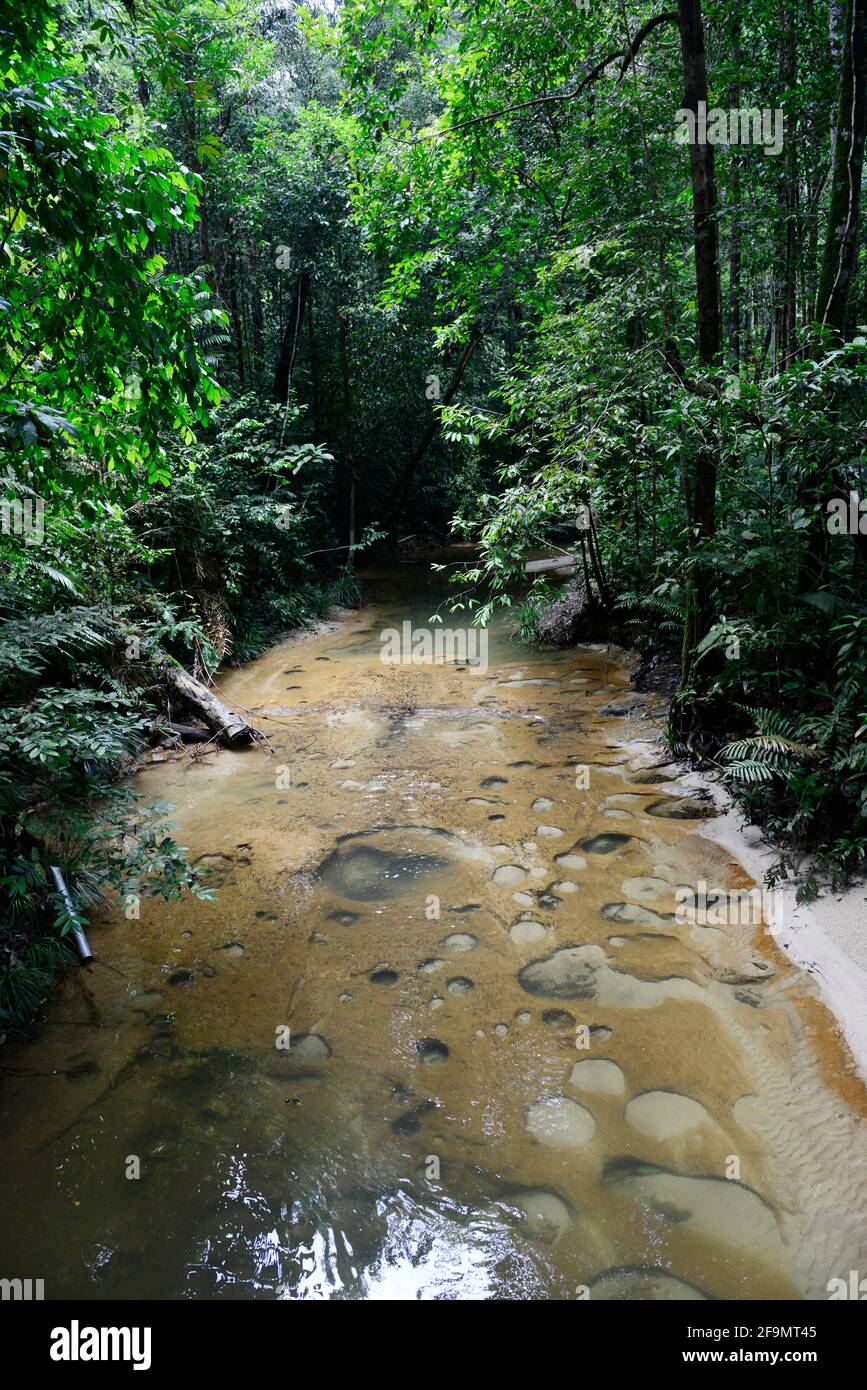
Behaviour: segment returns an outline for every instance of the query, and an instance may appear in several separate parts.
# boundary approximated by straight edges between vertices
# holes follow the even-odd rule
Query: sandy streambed
[[[152,764],[137,779],[145,796],[174,803],[178,835],[220,888],[215,903],[144,904],[139,923],[108,915],[91,933],[100,964],[66,983],[38,1040],[3,1054],[1,1163],[7,1219],[0,1241],[4,1273],[46,1278],[46,1296],[226,1297],[825,1298],[828,1280],[867,1266],[867,1160],[862,1083],[812,980],[793,966],[760,924],[703,926],[681,919],[676,892],[705,881],[729,892],[751,884],[729,846],[707,836],[715,811],[655,742],[656,727],[614,648],[528,654],[495,629],[485,664],[383,665],[379,633],[406,620],[423,625],[433,605],[420,577],[374,576],[375,602],[331,632],[280,646],[223,682],[226,697],[254,711],[274,747]]]

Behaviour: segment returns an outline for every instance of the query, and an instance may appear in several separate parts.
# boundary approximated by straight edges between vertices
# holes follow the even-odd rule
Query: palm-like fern
[[[746,711],[753,719],[758,730],[755,735],[728,743],[720,750],[720,756],[726,764],[724,776],[729,780],[749,786],[771,783],[775,778],[786,779],[797,767],[815,760],[820,751],[816,744],[805,741],[804,736],[806,732],[799,721],[773,709],[750,708]]]

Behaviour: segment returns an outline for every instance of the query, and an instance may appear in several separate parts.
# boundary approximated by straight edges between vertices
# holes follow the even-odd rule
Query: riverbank
[[[837,1020],[863,1080],[867,1083],[867,883],[855,882],[841,893],[829,892],[808,903],[799,904],[796,899],[797,884],[786,884],[775,889],[778,920],[775,939],[791,960],[816,981],[824,1001]],[[746,825],[734,802],[716,785],[712,790],[725,810],[707,826],[705,833],[735,857],[759,885],[777,856],[757,827]]]
[[[782,883],[773,889],[775,910],[774,940],[796,966],[815,980],[824,1002],[836,1019],[863,1082],[867,1083],[867,883],[857,879],[841,892],[826,891],[811,902],[797,902],[798,882]],[[712,798],[718,814],[704,823],[702,834],[725,849],[759,887],[764,885],[768,871],[779,857],[779,851],[765,839],[760,827],[749,823],[739,805],[720,781],[682,761],[685,771],[680,782],[685,791],[694,790]],[[660,693],[660,688],[646,681],[647,666],[634,657],[630,672],[639,691]],[[648,745],[648,758],[672,756],[668,743],[661,739],[658,744]],[[672,697],[671,676],[661,686],[662,698]],[[662,714],[658,704],[653,714]]]

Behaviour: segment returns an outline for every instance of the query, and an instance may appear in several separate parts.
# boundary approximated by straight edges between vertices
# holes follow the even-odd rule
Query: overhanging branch
[[[589,71],[575,88],[565,93],[547,95],[512,104],[449,126],[441,130],[415,136],[407,143],[416,144],[437,139],[478,124],[495,120],[504,115],[543,105],[574,100],[615,62],[620,62],[619,82],[637,55],[645,39],[657,28],[666,23],[678,23],[677,11],[666,11],[651,17],[637,32],[630,43],[603,58]]]

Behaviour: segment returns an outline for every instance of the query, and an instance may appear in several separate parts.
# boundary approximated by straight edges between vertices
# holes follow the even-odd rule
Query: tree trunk
[[[796,350],[796,299],[798,188],[797,145],[794,129],[788,129],[786,133],[784,163],[779,194],[779,203],[782,222],[782,267],[777,325],[778,369],[785,369],[793,360]],[[781,91],[788,97],[795,92],[797,81],[797,52],[793,10],[791,4],[787,3],[783,7],[780,70]]]
[[[274,391],[277,400],[282,403],[287,402],[291,377],[296,358],[301,328],[310,287],[310,274],[305,270],[298,275],[284,331],[280,352],[275,370]]]
[[[696,277],[699,361],[707,368],[719,362],[722,345],[722,325],[717,206],[713,145],[695,140],[690,144],[690,156]],[[709,444],[701,447],[691,465],[684,470],[685,503],[689,534],[690,560],[686,584],[685,615],[682,657],[682,679],[685,686],[692,675],[696,648],[711,623],[711,575],[698,552],[713,535],[715,526],[716,450]],[[685,90],[684,108],[695,113],[697,134],[699,103],[707,104],[707,80],[701,0],[679,0],[678,14]]]
[[[340,354],[343,397],[345,452],[348,467],[349,485],[349,503],[348,568],[354,568],[354,548],[356,541],[356,472],[352,433],[350,381],[349,372],[347,316],[342,310],[339,314],[339,332]]]
[[[319,351],[316,333],[316,298],[312,289],[309,297],[307,315],[308,339],[308,350],[310,366],[312,403],[314,435],[318,441],[323,437]]]
[[[713,144],[694,142],[690,146],[690,154],[697,295],[699,359],[703,365],[711,365],[718,360],[722,342],[717,205]],[[703,24],[700,0],[679,0],[678,15],[685,91],[684,108],[698,114],[699,103],[707,104],[708,96]]]
[[[729,273],[727,316],[727,337],[728,359],[735,372],[739,371],[741,356],[741,283],[742,261],[741,220],[741,149],[736,146],[730,152],[731,169],[730,190]],[[741,18],[739,14],[732,17],[730,36],[732,59],[738,74],[729,92],[729,109],[739,109],[741,104],[740,66],[741,60]]]
[[[865,72],[867,68],[867,0],[847,0],[844,16],[844,30],[829,212],[815,310],[815,321],[840,336],[844,333],[850,287],[857,268],[859,221],[865,130]]]
[[[833,338],[842,339],[845,331],[850,290],[858,265],[860,198],[865,130],[865,78],[867,74],[867,0],[848,0],[845,6],[839,87],[828,221],[822,255],[814,316],[815,323],[832,331]],[[813,515],[799,569],[799,586],[802,590],[818,587],[825,581],[829,557],[829,537],[823,507],[828,495],[839,495],[833,460],[820,461],[812,471],[801,476],[797,502]],[[814,353],[821,351],[816,341],[811,346]],[[834,408],[834,400],[827,400],[825,408]]]
[[[223,742],[231,746],[251,742],[255,736],[255,730],[239,716],[232,711],[211,691],[179,667],[164,662],[161,670],[162,676],[170,690],[181,698],[194,709],[205,725]]]

